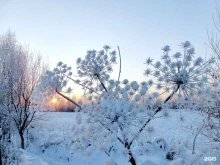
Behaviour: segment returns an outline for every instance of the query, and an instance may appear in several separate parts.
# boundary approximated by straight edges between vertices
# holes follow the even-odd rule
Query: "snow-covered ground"
[[[60,112],[49,112],[44,114],[41,119],[32,124],[29,130],[29,144],[26,150],[19,150],[20,154],[21,154],[20,158],[23,163],[21,165],[103,165],[108,157],[105,153],[100,152],[96,151],[92,156],[87,158],[80,156],[75,156],[71,151],[71,142],[74,135],[72,129],[73,125],[77,123],[75,119],[76,113]],[[186,140],[190,143],[192,143],[195,135],[196,134],[193,130],[202,125],[202,118],[201,114],[194,112],[183,110],[170,110],[169,117],[166,118],[162,117],[158,114],[157,118],[151,121],[150,126],[154,127],[154,132],[149,136],[149,140],[153,140],[157,138],[161,137],[167,142],[168,146],[175,143],[176,139],[181,140]],[[157,165],[165,165],[171,164],[169,160],[165,161],[165,159],[158,160],[157,153],[154,152],[145,156],[145,161],[144,165],[147,164],[152,165],[146,162],[148,160],[153,162]],[[202,147],[205,147],[208,141],[203,135],[199,135],[196,144],[196,150]],[[122,159],[118,158],[117,165],[130,165]],[[211,154],[206,156],[212,156]],[[139,160],[140,164],[142,160]],[[40,113],[37,115],[42,115]]]

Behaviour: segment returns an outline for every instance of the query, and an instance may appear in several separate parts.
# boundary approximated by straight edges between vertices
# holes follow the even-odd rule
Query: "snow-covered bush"
[[[150,137],[146,137],[154,132],[154,128],[149,126],[142,129],[144,131],[140,131],[146,122],[146,120],[153,119],[154,112],[155,102],[159,96],[159,94],[155,92],[146,96],[148,90],[148,86],[146,82],[138,83],[135,81],[130,82],[126,79],[120,83],[117,81],[111,80],[109,81],[110,85],[106,88],[108,92],[104,91],[99,95],[94,97],[90,96],[88,98],[92,102],[83,106],[82,113],[87,116],[85,121],[82,121],[81,113],[78,114],[76,118],[78,124],[75,128],[73,134],[74,134],[73,147],[73,153],[78,153],[82,150],[86,156],[91,155],[93,150],[97,149],[103,151],[109,156],[116,152],[125,157],[133,164],[136,164],[135,159],[134,152],[132,147],[132,143],[138,143],[142,142],[142,144],[146,145],[149,138]],[[163,105],[164,109],[163,111],[166,112],[166,107],[167,106]],[[143,150],[143,152],[138,154],[143,154],[147,150]],[[146,134],[147,136],[141,136]]]
[[[11,137],[9,141],[4,135],[3,137],[5,138],[2,138],[0,143],[1,145],[1,161],[3,162],[0,162],[4,165],[8,164],[9,165],[13,165],[17,163],[18,161],[18,156],[19,156],[17,152],[18,148],[16,145],[14,138],[15,137],[11,135]]]
[[[220,153],[220,118],[219,113],[220,115],[219,102],[219,93],[215,92],[213,92],[213,93],[202,98],[204,99],[199,102],[200,104],[200,106],[205,114],[207,122],[202,130],[201,134],[208,138],[212,148],[212,153],[215,155],[219,155]]]

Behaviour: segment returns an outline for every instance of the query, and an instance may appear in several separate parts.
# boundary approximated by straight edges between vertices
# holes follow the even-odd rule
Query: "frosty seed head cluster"
[[[170,46],[167,45],[162,48],[163,54],[160,61],[153,63],[153,59],[147,58],[145,63],[150,67],[144,71],[144,75],[153,77],[154,83],[151,79],[149,84],[155,84],[158,90],[163,90],[166,92],[174,91],[178,91],[182,94],[187,96],[192,95],[200,95],[204,92],[208,92],[211,88],[210,87],[214,87],[219,84],[215,83],[210,79],[212,71],[210,64],[212,64],[215,62],[214,57],[207,61],[205,61],[200,57],[195,57],[195,50],[189,41],[185,41],[180,45],[184,52],[177,52],[170,56]]]
[[[67,87],[67,83],[68,83],[69,79],[68,77],[72,76],[71,67],[69,67],[65,64],[62,62],[58,62],[57,65],[57,67],[52,70],[53,71],[47,70],[45,75],[41,77],[41,83],[36,87],[37,89],[37,94],[40,94],[42,97],[42,99],[46,99],[46,98],[50,99],[56,92],[56,90],[59,91],[63,90],[65,87],[65,91],[63,92],[70,93],[72,92],[72,88],[71,87]]]
[[[101,51],[91,50],[87,51],[87,53],[84,59],[78,58],[76,62],[77,66],[77,70],[78,76],[82,79],[77,81],[79,82],[83,81],[82,82],[83,85],[91,87],[93,86],[97,86],[100,82],[104,83],[109,80],[110,77],[109,72],[110,74],[113,70],[113,64],[117,63],[116,62],[116,51],[109,51],[110,49],[110,47],[106,45],[105,45]]]

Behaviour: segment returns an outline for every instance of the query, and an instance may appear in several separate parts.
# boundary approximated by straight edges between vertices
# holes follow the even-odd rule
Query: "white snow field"
[[[82,154],[75,155],[71,153],[71,145],[72,139],[74,135],[71,129],[76,122],[75,117],[77,113],[61,112],[49,112],[44,114],[42,119],[34,122],[36,123],[31,124],[31,128],[29,128],[29,144],[26,150],[19,149],[20,157],[22,164],[20,165],[105,165],[106,161],[108,157],[105,153],[100,151],[96,151],[89,157],[83,157]],[[194,126],[202,125],[202,115],[196,112],[185,110],[170,110],[170,116],[167,118],[160,118],[160,114],[157,115],[158,118],[155,119],[150,122],[150,126],[153,126],[154,132],[148,138],[153,141],[156,138],[163,138],[166,142],[168,146],[175,143],[175,141],[180,140],[187,140],[191,145],[196,133]],[[165,159],[165,153],[158,149],[157,151],[144,155],[137,159],[138,165],[170,165],[172,164],[181,165],[181,163],[170,161]],[[195,151],[196,153],[200,152],[201,148],[205,148],[207,144],[209,144],[207,139],[203,135],[199,134],[196,141],[196,146]],[[120,158],[115,155],[116,159],[117,165],[131,165],[124,158]],[[217,156],[217,161],[213,162],[208,162],[204,161],[204,164],[210,165],[213,164],[220,164]],[[207,152],[207,156],[213,156],[215,155],[210,155]],[[186,157],[187,160],[187,154]]]

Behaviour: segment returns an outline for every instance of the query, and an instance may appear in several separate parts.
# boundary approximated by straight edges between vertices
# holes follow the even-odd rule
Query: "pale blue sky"
[[[158,60],[162,53],[161,48],[168,43],[170,45],[173,53],[180,50],[179,46],[181,42],[188,40],[195,46],[196,54],[205,56],[206,52],[207,35],[206,30],[213,30],[212,14],[215,14],[216,1],[212,0],[0,0],[0,33],[6,32],[9,28],[16,33],[18,40],[25,44],[29,44],[30,48],[41,52],[44,56],[48,56],[52,69],[58,61],[62,61],[73,67],[75,73],[75,62],[77,57],[83,57],[88,49],[95,49],[100,50],[104,44],[110,45],[115,50],[120,46],[122,57],[122,78],[135,79],[141,81],[148,79],[142,75],[146,67],[144,64],[146,58],[150,56]],[[112,78],[117,78],[118,70],[118,66],[116,66]]]

